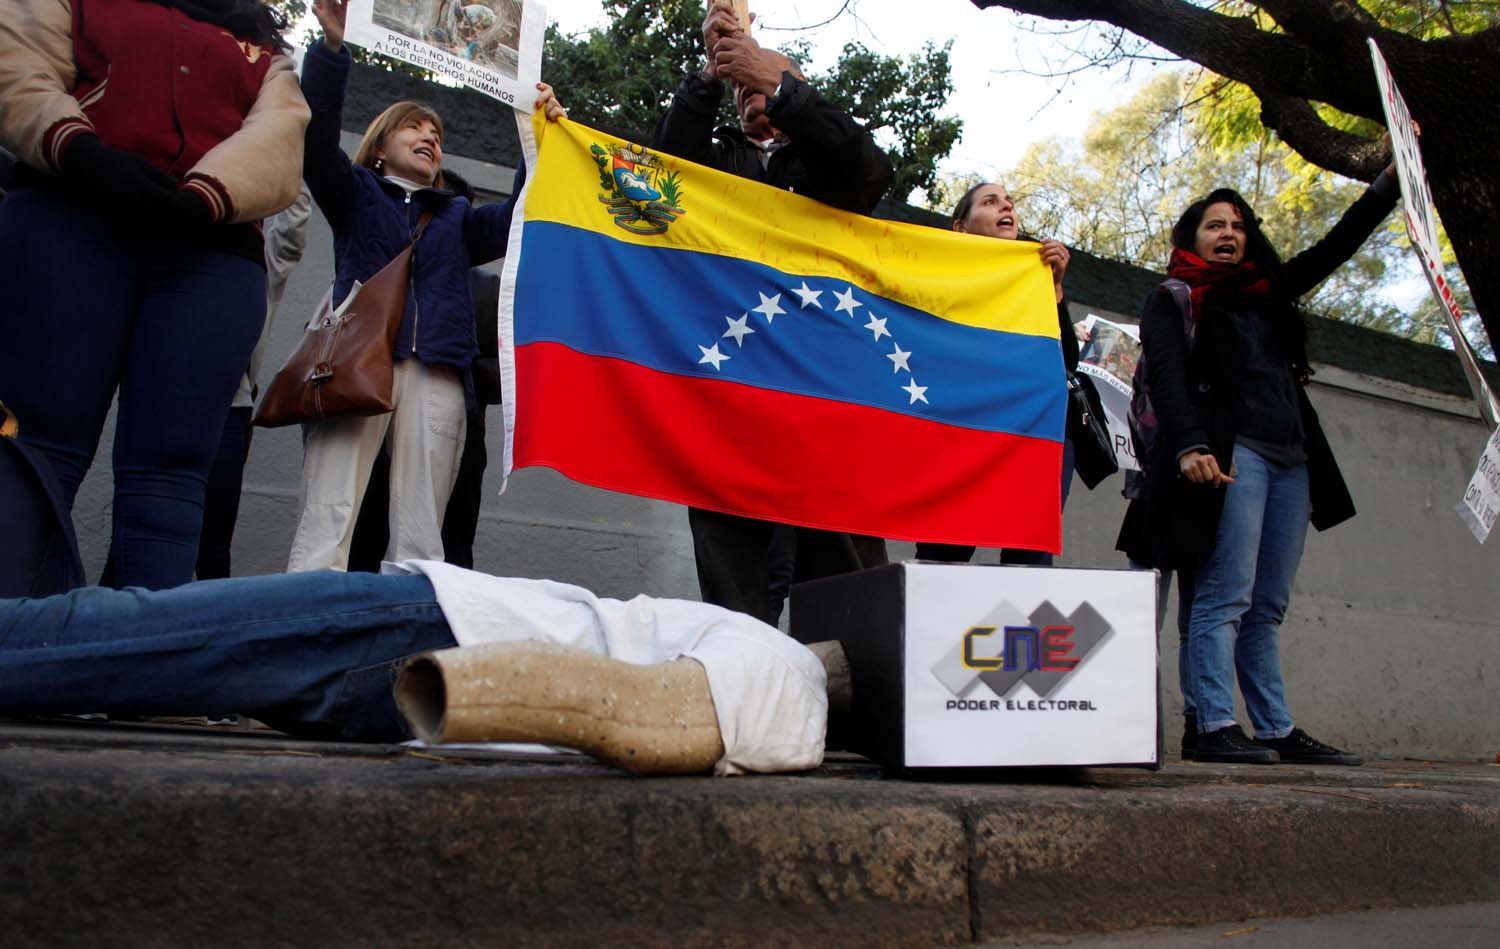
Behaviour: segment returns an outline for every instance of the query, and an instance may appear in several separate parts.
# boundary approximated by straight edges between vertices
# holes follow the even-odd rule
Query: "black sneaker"
[[[1277,764],[1281,759],[1279,754],[1271,748],[1253,741],[1246,737],[1237,723],[1215,731],[1199,734],[1197,738],[1194,760],[1200,762],[1259,764]]]
[[[1196,714],[1187,712],[1184,716],[1184,730],[1181,742],[1181,758],[1185,761],[1194,760],[1198,734]]]
[[[1276,751],[1283,762],[1292,763],[1356,766],[1363,764],[1362,757],[1318,741],[1299,728],[1295,728],[1287,736],[1276,739],[1259,739],[1254,743]]]

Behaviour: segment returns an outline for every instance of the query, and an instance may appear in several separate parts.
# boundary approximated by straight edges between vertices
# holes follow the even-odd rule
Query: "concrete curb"
[[[634,779],[586,760],[303,743],[244,735],[170,730],[0,725],[0,919],[7,920],[6,944],[299,945],[303,944],[586,945],[789,945],[821,940],[846,945],[962,944],[1030,932],[1074,932],[1383,907],[1500,899],[1500,767],[1398,762],[1351,770],[1172,765],[1158,773],[1107,770],[1011,775],[1010,783],[923,783],[889,780],[860,760],[839,757],[810,775],[723,779]]]

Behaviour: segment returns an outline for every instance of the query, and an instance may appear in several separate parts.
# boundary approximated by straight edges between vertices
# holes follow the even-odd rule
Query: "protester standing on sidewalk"
[[[68,509],[91,464],[105,420],[118,391],[110,558],[115,585],[160,589],[191,581],[199,541],[205,482],[236,386],[261,329],[265,278],[259,221],[291,204],[297,193],[307,112],[281,33],[282,16],[257,0],[0,0],[0,144],[20,160],[0,216],[0,397],[26,422],[22,438],[44,455],[55,473]]]
[[[472,570],[474,563],[473,549],[482,502],[483,478],[487,463],[485,431],[487,405],[501,403],[497,348],[497,324],[501,277],[482,268],[470,268],[468,277],[480,354],[473,363],[474,399],[467,411],[464,443],[454,485],[440,524],[445,562]],[[351,571],[378,573],[389,545],[388,506],[390,463],[389,452],[381,452],[375,460],[352,538],[347,568]],[[474,204],[475,195],[469,183],[457,172],[446,171],[443,178],[447,188]]]
[[[1294,725],[1285,700],[1277,640],[1310,522],[1321,531],[1354,516],[1354,506],[1305,389],[1310,375],[1305,324],[1295,302],[1354,254],[1396,203],[1394,171],[1387,169],[1321,241],[1284,264],[1268,243],[1251,208],[1237,192],[1220,188],[1188,207],[1173,229],[1169,276],[1188,285],[1187,313],[1165,285],[1148,296],[1140,323],[1151,398],[1160,426],[1151,445],[1146,496],[1131,503],[1121,541],[1134,559],[1195,572],[1189,631],[1189,681],[1197,717],[1196,760],[1251,763],[1298,762],[1355,765],[1362,759],[1318,741]],[[1257,741],[1248,740],[1235,722],[1232,692],[1237,675]]]
[[[342,0],[319,0],[312,7],[325,32],[305,54],[302,86],[313,112],[306,139],[305,177],[315,201],[333,229],[335,246],[334,306],[345,299],[358,281],[368,280],[409,244],[424,214],[431,216],[413,261],[408,305],[396,338],[393,412],[370,417],[328,420],[308,427],[302,479],[302,508],[288,570],[346,569],[352,534],[374,460],[385,443],[391,454],[389,559],[442,559],[441,520],[453,486],[465,434],[466,402],[472,387],[471,365],[478,352],[467,276],[469,268],[504,255],[514,200],[477,209],[442,186],[442,119],[420,102],[395,102],[371,123],[352,162],[339,147],[343,103],[352,61],[342,42],[348,5]],[[549,85],[539,83],[537,105],[552,120],[564,114]]]

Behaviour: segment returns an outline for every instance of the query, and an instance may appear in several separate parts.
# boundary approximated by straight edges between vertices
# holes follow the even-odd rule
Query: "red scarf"
[[[1270,281],[1253,262],[1246,260],[1236,264],[1206,261],[1192,252],[1174,248],[1169,261],[1168,276],[1181,280],[1190,287],[1193,319],[1201,319],[1205,299],[1210,293],[1260,297],[1271,289]]]

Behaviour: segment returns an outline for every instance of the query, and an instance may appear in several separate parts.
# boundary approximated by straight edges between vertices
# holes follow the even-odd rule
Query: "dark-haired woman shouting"
[[[69,507],[92,461],[111,402],[118,393],[111,551],[114,585],[166,588],[192,580],[202,514],[204,485],[229,405],[264,321],[264,269],[259,220],[288,206],[298,193],[306,107],[282,39],[280,15],[256,0],[0,0],[0,143],[21,162],[0,212],[0,396],[22,422],[22,437],[48,457]]]
[[[1147,298],[1140,327],[1151,397],[1160,425],[1149,452],[1147,492],[1128,512],[1120,544],[1136,561],[1196,572],[1188,636],[1187,697],[1195,712],[1196,760],[1253,763],[1285,761],[1353,765],[1361,759],[1316,740],[1294,724],[1287,707],[1279,661],[1278,632],[1287,608],[1309,521],[1321,530],[1354,516],[1353,504],[1305,389],[1310,373],[1304,320],[1295,302],[1353,255],[1394,206],[1397,188],[1388,168],[1319,243],[1283,263],[1270,246],[1251,208],[1237,192],[1223,188],[1190,205],[1173,228],[1169,280]],[[1247,739],[1234,719],[1233,688],[1237,676],[1256,739]]]

